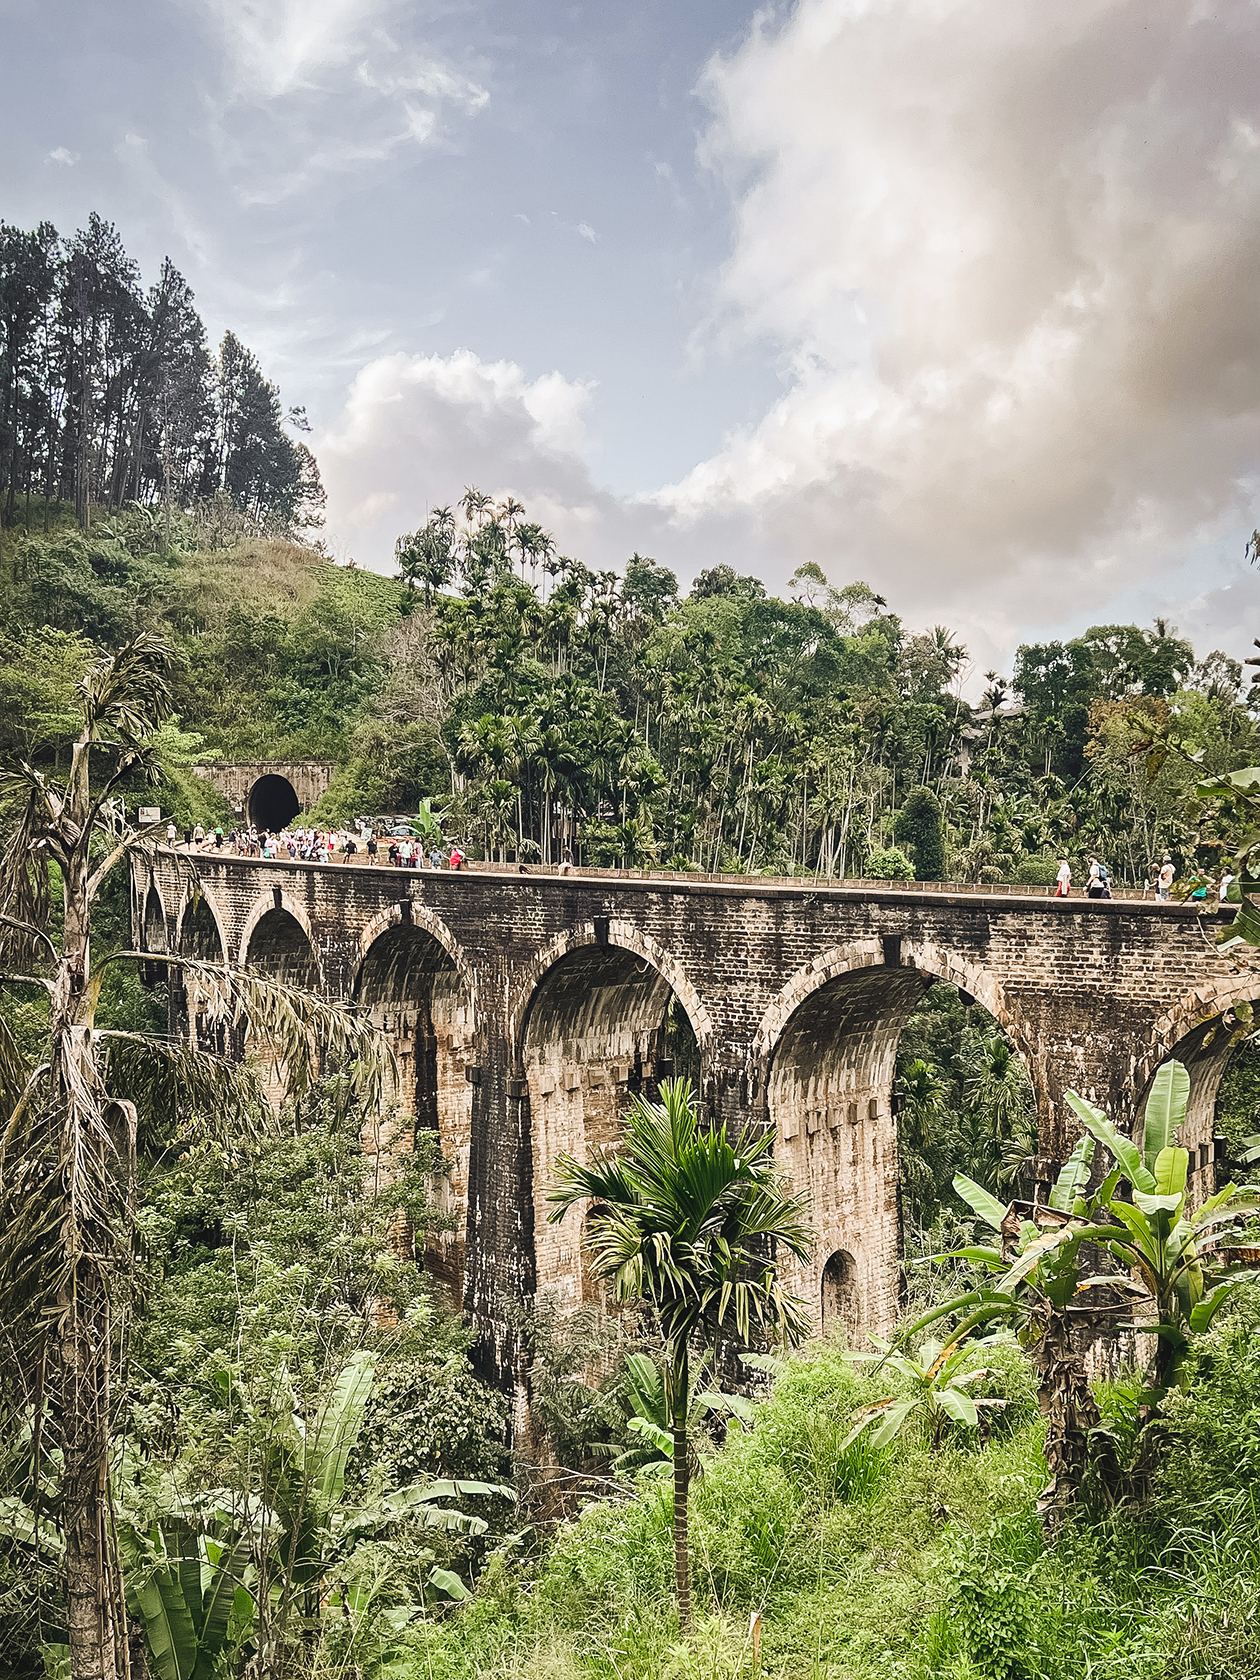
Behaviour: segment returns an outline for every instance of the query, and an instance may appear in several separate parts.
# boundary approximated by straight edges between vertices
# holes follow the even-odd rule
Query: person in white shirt
[[[1055,897],[1066,897],[1070,895],[1071,883],[1071,867],[1068,858],[1060,858],[1056,881]]]
[[[1156,881],[1156,895],[1158,900],[1165,901],[1170,897],[1171,888],[1175,879],[1175,868],[1169,855],[1164,854],[1159,872]]]

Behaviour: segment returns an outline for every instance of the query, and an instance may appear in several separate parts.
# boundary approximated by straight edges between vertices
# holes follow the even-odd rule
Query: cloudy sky
[[[865,577],[915,626],[951,623],[984,665],[1006,666],[1018,641],[1164,612],[1201,645],[1244,655],[1260,629],[1260,576],[1242,558],[1260,514],[1260,3],[1256,0],[859,0],[644,0],[630,8],[517,0],[0,0],[6,95],[0,103],[0,217],[72,230],[94,208],[114,220],[148,277],[168,252],[192,283],[211,332],[232,326],[315,425],[334,552],[385,569],[397,534],[471,483],[517,494],[571,552],[603,567],[647,551],[688,577],[722,559],[779,587],[802,560],[817,560],[836,584]]]

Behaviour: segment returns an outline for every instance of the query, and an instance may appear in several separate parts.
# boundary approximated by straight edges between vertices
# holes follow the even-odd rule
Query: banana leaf
[[[1171,1059],[1161,1065],[1154,1078],[1144,1112],[1143,1158],[1147,1171],[1158,1176],[1157,1161],[1163,1151],[1175,1145],[1177,1131],[1185,1119],[1190,1085],[1188,1072],[1180,1062]]]

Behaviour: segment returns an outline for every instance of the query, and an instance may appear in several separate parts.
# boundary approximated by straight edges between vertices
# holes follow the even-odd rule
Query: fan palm
[[[124,1617],[111,1515],[110,1427],[116,1359],[132,1245],[137,1130],[141,1106],[170,1118],[177,1104],[231,1120],[261,1109],[261,1093],[250,1071],[206,1052],[132,1034],[97,1031],[97,1006],[109,957],[92,966],[92,909],[109,875],[152,840],[122,823],[115,794],[123,778],[149,771],[148,742],[171,710],[172,650],[144,633],[92,666],[77,689],[78,729],[64,783],[20,761],[0,767],[0,800],[8,830],[0,867],[0,984],[42,992],[48,1003],[48,1040],[39,1065],[31,1066],[0,1018],[0,1398],[11,1408],[34,1412],[40,1439],[45,1394],[54,1396],[61,1460],[68,1631],[72,1680],[113,1680],[123,1667]],[[221,1015],[269,1040],[298,1090],[319,1074],[318,1039],[333,1059],[354,1060],[362,1094],[375,1097],[386,1064],[370,1031],[330,1006],[275,983],[208,964],[187,965],[203,971]],[[60,886],[60,918],[52,914],[52,895]],[[93,771],[103,759],[109,768],[94,782]]]
[[[557,1222],[576,1204],[591,1199],[586,1242],[595,1275],[611,1284],[619,1302],[649,1302],[658,1320],[665,1345],[665,1383],[673,1445],[676,1585],[681,1628],[690,1626],[690,1586],[687,1539],[689,1473],[688,1420],[691,1348],[733,1331],[746,1345],[754,1335],[795,1343],[808,1331],[808,1321],[801,1303],[782,1291],[773,1256],[779,1244],[798,1259],[806,1260],[813,1240],[804,1199],[791,1194],[770,1154],[774,1134],[744,1129],[732,1140],[725,1124],[702,1126],[686,1079],[664,1081],[659,1105],[635,1095],[624,1120],[625,1131],[617,1151],[599,1151],[587,1166],[564,1154],[556,1162],[550,1219]]]

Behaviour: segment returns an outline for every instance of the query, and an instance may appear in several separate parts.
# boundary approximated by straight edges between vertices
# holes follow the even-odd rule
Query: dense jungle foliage
[[[863,1404],[917,1389],[907,1372],[864,1375],[830,1342],[749,1368],[753,1399],[696,1393],[692,1538],[696,1631],[681,1641],[670,1599],[671,1515],[651,1379],[661,1352],[650,1321],[563,1318],[545,1301],[519,1325],[532,1361],[532,1419],[509,1448],[509,1400],[479,1377],[462,1319],[423,1267],[424,1243],[444,1228],[443,1166],[422,1134],[403,1178],[377,1183],[347,1091],[332,1080],[300,1109],[230,1136],[195,1111],[142,1132],[135,1273],[128,1286],[115,1489],[138,1672],[184,1680],[237,1676],[690,1675],[986,1680],[1076,1674],[1243,1679],[1260,1670],[1254,1635],[1260,1523],[1248,1489],[1256,1436],[1255,1301],[1222,1318],[1194,1350],[1180,1390],[1165,1402],[1158,1467],[1118,1506],[1099,1495],[1050,1546],[1035,1512],[1045,1473],[1030,1367],[1012,1340],[975,1348],[972,1398],[999,1401],[977,1429],[915,1420],[886,1446],[846,1441]],[[695,815],[682,867],[713,861],[703,837],[725,833],[744,868],[898,867],[1031,877],[1055,852],[1043,829],[1000,826],[1023,784],[1031,805],[1058,772],[1019,705],[972,711],[941,676],[932,707],[905,697],[914,639],[862,589],[772,603],[746,579],[705,580],[682,602],[662,569],[637,559],[619,586],[556,570],[544,592],[501,569],[473,596],[465,571],[399,583],[328,562],[301,544],[219,528],[196,506],[164,526],[138,509],[80,531],[63,512],[4,532],[4,753],[64,767],[73,686],[95,651],[147,624],[178,646],[177,715],[153,737],[163,804],[184,820],[225,815],[195,769],[215,755],[334,757],[329,817],[439,804],[453,832],[523,855],[595,848],[620,813],[654,837],[685,787]],[[909,1258],[971,1241],[975,1222],[950,1185],[957,1168],[1005,1198],[1036,1139],[1027,1073],[988,1015],[949,985],[935,985],[908,1022],[898,1053],[902,1192]],[[1252,756],[1250,714],[1235,667],[1195,665],[1180,644],[1158,723],[1170,751],[1152,779],[1138,724],[1160,675],[1118,677],[1080,713],[1082,777],[1057,808],[1074,836],[1101,834],[1103,788],[1189,864],[1204,840],[1186,796],[1200,750],[1223,769]],[[6,1439],[0,1505],[0,1658],[16,1676],[64,1672],[57,1471],[22,1433]],[[694,699],[647,715],[645,676],[666,650],[676,679],[767,683],[757,741],[697,766]],[[783,707],[819,693],[865,802],[819,830],[814,742],[790,744]],[[544,773],[555,739],[486,766],[472,746],[568,694],[568,779]],[[1257,1127],[1260,1064],[1250,1042],[1237,1053],[1222,1092],[1220,1125],[1239,1161]],[[161,1034],[165,995],[120,966],[108,973],[100,1024]],[[589,743],[601,716],[621,715],[632,753],[649,752],[662,777],[639,802]],[[924,752],[930,712],[933,786],[907,786],[857,720],[893,719]],[[1137,1372],[1098,1391],[1121,1456],[1131,1451],[1145,1399]],[[750,793],[770,747],[802,782],[777,820]],[[40,1003],[6,986],[0,1006],[16,1040],[35,1055],[47,1026]],[[974,1281],[962,1262],[947,1277],[908,1267],[908,1313]],[[96,907],[97,949],[125,945],[127,907],[120,883]],[[564,634],[511,640],[500,617],[530,603]],[[783,665],[759,665],[770,622],[800,637]],[[1132,630],[1132,659],[1176,638]],[[498,827],[483,801],[498,779],[509,784]],[[166,1625],[184,1629],[181,1659],[160,1655]],[[337,1442],[333,1472],[310,1448],[328,1433]],[[460,637],[492,613],[499,641]],[[823,649],[833,684],[814,683]],[[982,850],[996,823],[1004,849]]]
[[[318,814],[329,822],[412,811],[427,797],[445,812],[447,833],[478,855],[691,869],[1052,883],[1059,855],[1069,856],[1078,886],[1095,852],[1120,882],[1145,883],[1167,849],[1182,876],[1216,860],[1221,848],[1188,799],[1198,778],[1255,762],[1260,746],[1240,663],[1217,651],[1201,658],[1165,625],[1096,627],[1070,643],[1021,647],[1009,680],[990,673],[978,706],[960,697],[968,654],[948,629],[909,633],[897,612],[860,582],[835,590],[810,566],[798,572],[787,600],[723,565],[701,575],[684,598],[666,568],[635,554],[621,576],[564,557],[511,499],[501,505],[468,491],[461,521],[443,510],[398,545],[402,584],[327,559],[292,540],[251,534],[231,500],[195,501],[167,522],[159,506],[129,508],[84,528],[43,510],[3,532],[3,745],[38,757],[53,750],[58,700],[95,645],[114,646],[137,626],[162,631],[182,652],[177,715],[161,748],[171,784],[163,802],[181,818],[211,815],[214,797],[189,772],[207,758],[329,758],[339,769]]]

